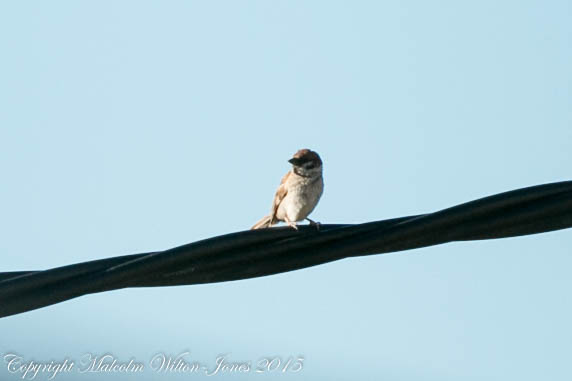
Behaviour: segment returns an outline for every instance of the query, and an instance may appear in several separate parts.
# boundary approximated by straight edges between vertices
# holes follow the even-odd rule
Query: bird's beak
[[[299,165],[300,163],[300,159],[298,158],[293,158],[289,160],[288,161],[288,162],[294,165]]]

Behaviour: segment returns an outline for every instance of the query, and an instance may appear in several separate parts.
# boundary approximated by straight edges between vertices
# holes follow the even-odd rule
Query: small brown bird
[[[267,228],[281,221],[285,222],[289,226],[297,230],[296,222],[306,219],[312,224],[316,225],[316,223],[307,217],[313,210],[317,204],[323,192],[322,161],[317,153],[308,149],[299,149],[289,161],[292,165],[292,169],[283,177],[277,190],[273,201],[270,215],[264,217],[254,225],[251,229]]]

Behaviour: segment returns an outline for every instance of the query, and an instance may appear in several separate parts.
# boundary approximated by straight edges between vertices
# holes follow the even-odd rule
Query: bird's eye
[[[312,169],[316,166],[314,164],[310,162],[311,163],[306,163],[304,166],[304,168],[308,169]]]

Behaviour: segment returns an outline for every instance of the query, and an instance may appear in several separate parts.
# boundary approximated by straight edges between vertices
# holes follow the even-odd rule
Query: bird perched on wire
[[[292,169],[284,175],[274,197],[270,214],[264,217],[254,225],[251,229],[267,228],[281,221],[285,222],[289,226],[297,230],[296,222],[306,219],[313,225],[319,226],[319,224],[306,217],[313,211],[323,193],[322,161],[317,153],[308,149],[299,149],[289,161],[292,165]]]

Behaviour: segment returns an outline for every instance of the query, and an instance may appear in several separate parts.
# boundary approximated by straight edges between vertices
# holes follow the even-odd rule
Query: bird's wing
[[[286,183],[288,179],[292,173],[291,170],[284,175],[278,188],[275,195],[272,207],[271,216],[271,224],[277,223],[276,213],[277,215],[278,208],[280,204],[287,194],[287,188]]]

